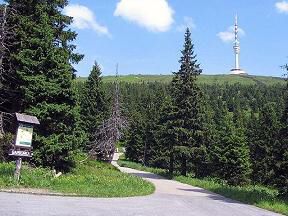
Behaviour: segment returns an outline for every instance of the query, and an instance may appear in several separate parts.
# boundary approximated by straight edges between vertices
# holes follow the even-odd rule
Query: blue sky
[[[78,46],[77,51],[85,55],[84,60],[76,66],[78,76],[88,76],[94,61],[98,62],[103,67],[103,75],[113,75],[115,71],[115,65],[119,63],[119,74],[168,74],[179,69],[180,51],[183,45],[184,29],[187,25],[191,28],[193,41],[198,60],[201,65],[204,74],[228,74],[234,65],[233,42],[229,40],[232,32],[226,31],[233,25],[235,13],[239,15],[239,26],[243,30],[240,39],[241,47],[240,66],[250,74],[259,75],[282,76],[283,72],[280,66],[288,62],[288,28],[287,24],[288,18],[288,0],[211,0],[207,1],[193,0],[76,0],[71,0],[69,5],[63,12],[74,17],[74,23],[72,29],[78,32],[78,36],[75,42]]]

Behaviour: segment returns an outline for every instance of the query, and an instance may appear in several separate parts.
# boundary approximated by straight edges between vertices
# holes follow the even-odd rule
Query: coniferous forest
[[[261,84],[256,85],[226,84],[222,85],[214,84],[197,84],[197,78],[202,71],[194,52],[189,30],[186,30],[184,48],[181,53],[180,62],[181,66],[179,71],[174,73],[174,78],[170,84],[152,83],[131,84],[123,83],[121,87],[122,91],[123,103],[130,117],[130,127],[123,141],[126,148],[126,156],[129,160],[141,163],[148,166],[167,169],[172,174],[191,175],[198,178],[210,177],[225,181],[231,185],[244,185],[249,183],[273,186],[279,188],[282,194],[287,194],[287,107],[287,85],[276,85],[269,86]]]
[[[129,126],[125,130],[120,142],[125,149],[125,155],[127,159],[147,166],[165,169],[172,175],[190,176],[200,179],[210,177],[234,186],[249,184],[267,185],[278,189],[281,195],[288,196],[288,85],[266,85],[260,82],[254,85],[232,84],[199,84],[198,79],[202,72],[201,65],[198,61],[190,32],[188,28],[184,36],[184,45],[178,59],[180,64],[179,70],[173,73],[173,78],[170,83],[152,82],[132,83],[120,82],[122,112],[129,122]],[[87,80],[83,82],[76,79],[76,71],[73,66],[83,59],[83,55],[74,52],[76,47],[73,43],[78,35],[69,28],[73,19],[62,14],[61,10],[69,3],[65,0],[55,1],[7,0],[7,16],[1,38],[0,104],[1,118],[5,124],[0,132],[0,161],[10,161],[7,152],[13,135],[12,114],[16,112],[37,116],[41,123],[35,130],[33,141],[33,157],[29,163],[38,166],[49,167],[61,171],[69,172],[74,165],[73,155],[82,152],[88,152],[96,130],[111,112],[111,104],[113,103],[114,83],[103,83],[100,67],[96,61],[91,67],[91,71]],[[287,77],[288,65],[282,68]]]

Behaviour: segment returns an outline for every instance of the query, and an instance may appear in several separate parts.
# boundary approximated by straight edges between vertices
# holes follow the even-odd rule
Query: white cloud
[[[275,6],[279,13],[288,13],[288,2],[286,1],[283,1],[275,3]]]
[[[175,29],[180,32],[184,32],[187,28],[188,27],[191,31],[191,29],[195,29],[196,27],[196,25],[194,21],[191,17],[184,17],[184,21],[183,24],[180,25]]]
[[[104,35],[111,36],[107,27],[99,24],[96,20],[94,13],[88,8],[84,6],[76,4],[71,4],[73,5],[68,5],[68,6],[64,8],[64,14],[68,16],[73,17],[73,21],[72,26],[79,29],[91,29],[95,31],[100,35]]]
[[[136,23],[141,26],[144,27],[150,31],[157,32],[164,32],[169,30],[174,21],[173,18],[174,11],[168,4],[167,0],[121,0],[117,4],[116,9],[113,16],[118,16],[123,18],[126,20]]]
[[[230,26],[227,30],[223,32],[219,32],[217,35],[223,42],[230,42],[234,41],[235,36],[234,31],[234,26]],[[245,36],[245,31],[242,29],[238,27],[239,36]]]

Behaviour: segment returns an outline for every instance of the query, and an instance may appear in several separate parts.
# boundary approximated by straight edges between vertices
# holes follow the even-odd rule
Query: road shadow
[[[130,173],[130,174],[143,178],[152,179],[156,179],[167,180],[167,179],[161,176],[155,174],[149,173],[142,173],[132,172],[134,173]]]
[[[234,200],[230,199],[218,194],[199,188],[192,189],[178,188],[177,189],[177,190],[185,191],[189,192],[193,192],[200,193],[207,195],[207,198],[209,198],[213,200],[221,201],[227,203],[242,204],[244,203]]]
[[[198,188],[193,188],[189,189],[185,188],[175,188],[178,190],[189,192],[201,193],[207,195],[207,198],[214,200],[220,201],[226,203],[242,204],[241,202],[230,199],[212,192],[208,191],[204,189]],[[143,178],[149,179],[166,180],[170,180],[168,179],[163,177],[155,174],[149,173],[144,173],[132,172],[134,173],[130,173],[130,174]],[[193,187],[192,185],[191,187]]]

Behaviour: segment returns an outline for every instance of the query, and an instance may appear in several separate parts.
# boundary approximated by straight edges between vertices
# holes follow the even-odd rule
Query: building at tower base
[[[230,71],[230,75],[247,75],[249,74],[245,71],[241,69],[233,69],[231,70]]]

